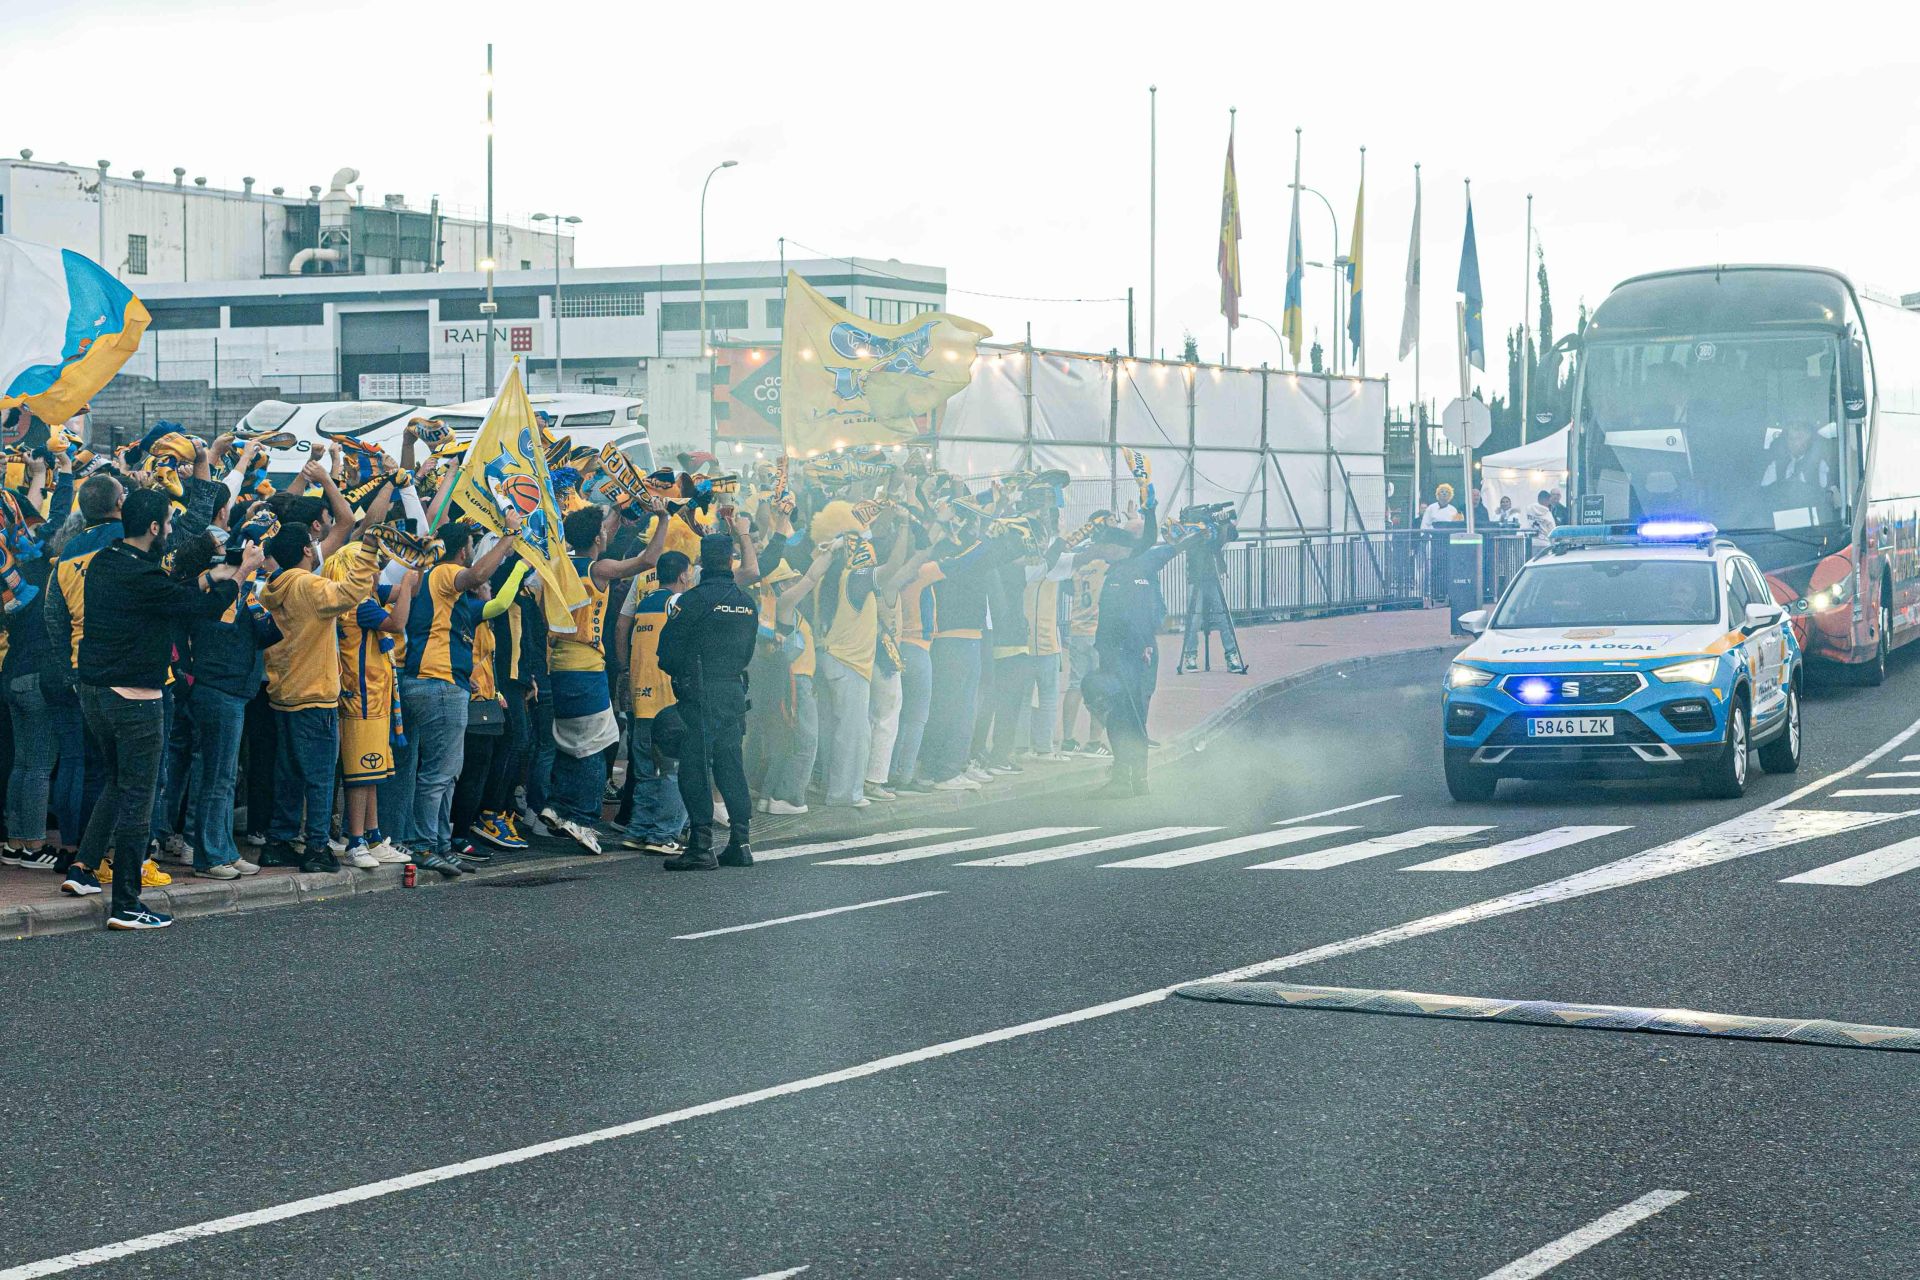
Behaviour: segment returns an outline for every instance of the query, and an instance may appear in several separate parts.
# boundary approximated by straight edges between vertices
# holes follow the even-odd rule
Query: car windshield
[[[1677,515],[1710,520],[1722,529],[1784,530],[1828,527],[1845,522],[1853,487],[1845,476],[1838,424],[1837,342],[1829,335],[1768,335],[1596,343],[1588,350],[1581,384],[1581,417],[1589,484],[1605,497],[1607,521]]]
[[[1512,629],[1639,625],[1703,625],[1715,623],[1719,612],[1715,570],[1711,562],[1687,560],[1617,559],[1533,564],[1523,570],[1500,605],[1492,626],[1497,629]]]

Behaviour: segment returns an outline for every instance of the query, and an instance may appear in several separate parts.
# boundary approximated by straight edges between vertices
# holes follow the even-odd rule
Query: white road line
[[[1399,794],[1381,796],[1338,807],[1283,820],[1273,825],[1286,826],[1306,822],[1313,819],[1331,816],[1399,799]]]
[[[886,844],[891,844],[964,831],[968,828],[912,828],[835,841],[754,851],[755,861],[771,861],[824,853],[831,853]]]
[[[1254,865],[1248,869],[1318,870],[1476,834],[1492,828],[1485,825],[1464,826],[1429,826]]]
[[[1920,788],[1882,788],[1878,789],[1842,789],[1832,793],[1834,798],[1857,797],[1897,797],[1920,796]]]
[[[881,853],[817,862],[814,866],[874,866],[965,853],[1020,844],[1090,831],[1097,828],[1085,826],[1046,827],[971,838]]]
[[[1279,831],[1259,832],[1246,836],[1104,864],[1104,868],[1147,869],[1169,869],[1288,844],[1303,842],[1359,829],[1351,826],[1314,826],[1310,827],[1290,827]]]
[[[771,1272],[748,1278],[748,1280],[787,1280],[810,1270],[810,1264],[774,1272]]]
[[[1906,755],[1899,758],[1899,763],[1911,763],[1920,762],[1920,754]]]
[[[1690,1193],[1676,1190],[1657,1190],[1648,1193],[1616,1209],[1487,1275],[1483,1280],[1531,1280],[1688,1197]]]
[[[321,1212],[666,1127],[688,1120],[725,1112],[1160,1003],[1185,982],[872,1060],[863,1063],[595,1130],[73,1252],[0,1270],[0,1280],[34,1280],[181,1244]],[[1780,834],[1773,845],[1741,834],[1755,821],[1863,769],[1920,732],[1918,721],[1851,765],[1714,827],[1593,869],[1463,907],[1193,980],[1208,982],[1243,981],[1491,919],[1665,877],[1812,837],[1814,833]],[[1882,821],[1915,815],[1897,813],[1842,816]]]
[[[1859,887],[1920,867],[1920,838],[1911,838],[1881,848],[1782,879],[1779,883],[1829,885]]]
[[[1874,772],[1866,775],[1868,780],[1885,779],[1907,779],[1920,778],[1920,771],[1907,771],[1903,772]]]
[[[760,929],[788,923],[815,919],[934,896],[940,896],[948,891],[926,891],[916,893],[793,915],[764,921],[675,936],[670,940],[694,940]]]
[[[1566,826],[1403,868],[1407,871],[1446,871],[1469,872],[1483,870],[1607,835],[1629,830],[1631,826]]]
[[[956,864],[968,867],[1021,867],[1156,842],[1212,833],[1222,828],[1174,826],[1125,833],[1020,853]]]

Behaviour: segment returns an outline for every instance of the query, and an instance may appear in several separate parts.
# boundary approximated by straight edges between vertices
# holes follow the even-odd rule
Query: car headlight
[[[1660,681],[1668,683],[1690,683],[1709,684],[1719,669],[1720,659],[1716,657],[1703,657],[1654,669],[1651,673]]]
[[[1451,689],[1480,687],[1490,684],[1495,678],[1496,673],[1456,662],[1450,665],[1446,681],[1447,687]]]

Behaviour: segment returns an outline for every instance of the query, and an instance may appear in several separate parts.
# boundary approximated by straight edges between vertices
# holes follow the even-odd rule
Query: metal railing
[[[1270,621],[1369,610],[1416,608],[1447,600],[1450,530],[1291,536],[1249,539],[1225,547],[1222,584],[1227,604],[1237,621]],[[1528,533],[1505,529],[1481,532],[1483,602],[1494,601],[1532,554],[1536,540]],[[1172,619],[1183,620],[1187,609],[1190,556],[1181,556],[1166,568],[1161,585]]]

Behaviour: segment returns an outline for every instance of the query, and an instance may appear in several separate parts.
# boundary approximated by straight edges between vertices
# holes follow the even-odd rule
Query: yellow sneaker
[[[160,870],[156,862],[150,858],[143,862],[141,870],[141,884],[143,888],[155,888],[170,885],[173,881],[171,875]]]
[[[111,857],[102,860],[95,870],[96,878],[103,884],[110,883],[112,879],[112,866]]]

